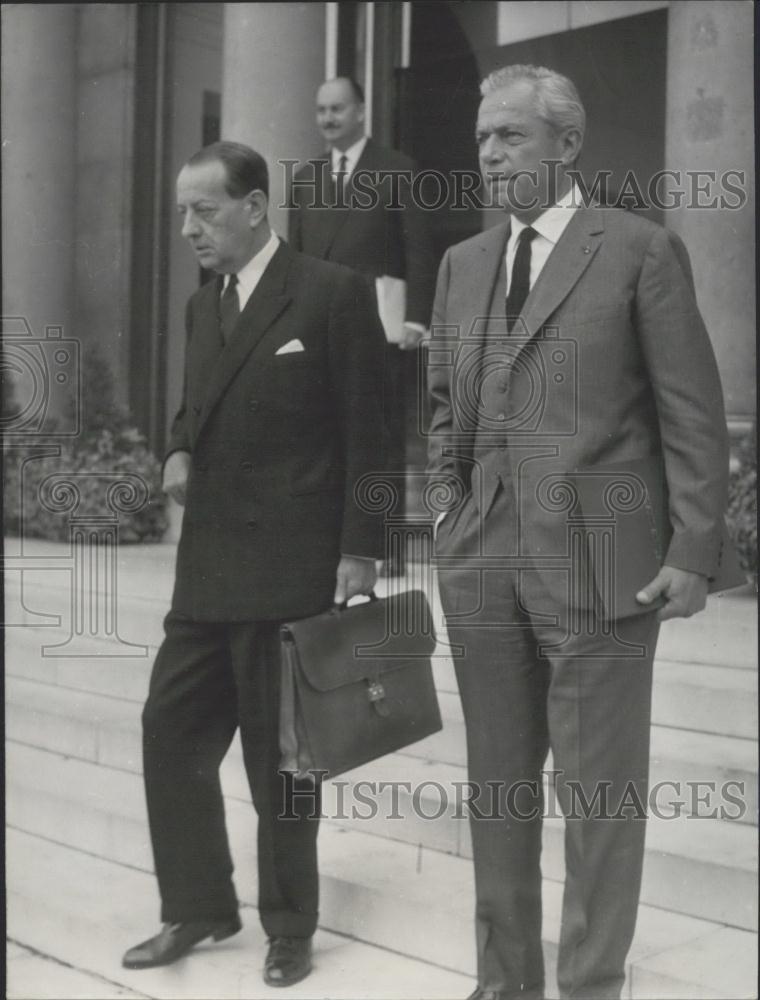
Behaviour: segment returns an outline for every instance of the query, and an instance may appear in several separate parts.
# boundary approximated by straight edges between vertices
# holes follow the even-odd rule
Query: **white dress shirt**
[[[273,231],[269,239],[262,249],[251,258],[237,274],[238,282],[236,289],[241,313],[242,312],[270,262],[280,245],[280,240]],[[226,289],[230,276],[225,274],[224,289]]]
[[[531,242],[530,288],[532,289],[549,256],[569,222],[579,203],[574,183],[567,194],[559,199],[557,203],[549,208],[529,225],[538,233]],[[511,216],[511,231],[506,250],[507,295],[508,294],[519,235],[528,225]]]
[[[367,142],[367,136],[364,136],[347,149],[343,151],[333,147],[331,151],[331,167],[333,176],[337,177],[337,175],[340,171],[340,163],[341,157],[345,155],[346,159],[345,182],[349,179],[355,168],[363,152]]]

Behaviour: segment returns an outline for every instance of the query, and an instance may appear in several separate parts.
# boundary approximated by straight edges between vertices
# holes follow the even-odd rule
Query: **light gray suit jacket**
[[[727,490],[728,444],[721,385],[711,344],[697,306],[688,256],[678,237],[653,223],[619,209],[578,208],[548,259],[525,304],[521,321],[509,339],[491,309],[495,285],[503,268],[509,224],[498,226],[449,249],[440,265],[428,361],[428,377],[432,408],[428,469],[435,480],[454,475],[464,479],[482,516],[488,512],[501,477],[512,476],[518,503],[521,553],[540,562],[567,551],[567,522],[573,508],[563,501],[561,481],[612,468],[663,467],[662,489],[652,490],[654,501],[665,509],[653,513],[668,525],[664,563],[711,577],[720,558]],[[501,378],[502,413],[489,412],[494,377]],[[651,537],[629,537],[626,545],[651,544]]]

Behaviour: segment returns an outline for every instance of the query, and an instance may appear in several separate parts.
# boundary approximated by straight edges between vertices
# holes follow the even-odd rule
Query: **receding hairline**
[[[552,128],[558,131],[563,131],[568,128],[576,128],[584,137],[586,124],[586,113],[578,90],[570,78],[547,67],[530,64],[511,64],[494,70],[481,81],[480,90],[483,101],[503,90],[523,84],[530,86],[532,99],[536,114]]]
[[[230,140],[220,140],[201,148],[194,153],[183,167],[191,168],[209,163],[220,163],[224,176],[224,187],[230,197],[241,199],[258,190],[269,198],[269,175],[268,166],[264,157],[254,149],[246,144]]]
[[[348,76],[337,76],[323,81],[318,88],[317,94],[321,91],[323,87],[334,84],[344,84],[348,89],[352,102],[361,105],[365,103],[364,93],[358,83],[352,78]]]

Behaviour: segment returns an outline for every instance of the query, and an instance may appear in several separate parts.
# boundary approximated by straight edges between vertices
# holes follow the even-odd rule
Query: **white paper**
[[[406,282],[402,279],[386,275],[382,275],[375,280],[379,315],[385,332],[386,340],[390,343],[401,343],[404,338],[404,325],[406,310]]]

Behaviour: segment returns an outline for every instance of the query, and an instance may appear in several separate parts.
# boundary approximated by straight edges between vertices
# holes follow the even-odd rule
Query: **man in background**
[[[326,142],[327,156],[313,159],[295,174],[290,201],[289,240],[294,250],[349,266],[364,275],[376,297],[386,336],[385,367],[386,424],[388,432],[388,468],[402,484],[406,463],[406,400],[409,369],[415,349],[428,329],[435,279],[435,262],[424,210],[413,202],[411,183],[417,165],[402,152],[382,147],[365,134],[365,101],[360,85],[346,76],[322,83],[317,93],[317,124]],[[399,554],[385,565],[386,576],[403,573],[403,554]]]

